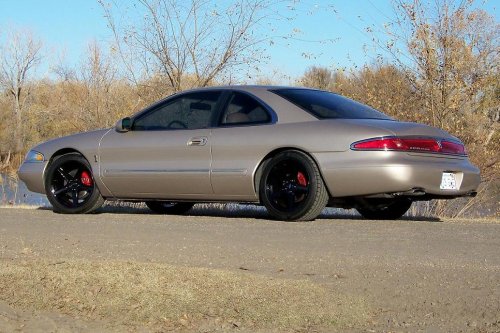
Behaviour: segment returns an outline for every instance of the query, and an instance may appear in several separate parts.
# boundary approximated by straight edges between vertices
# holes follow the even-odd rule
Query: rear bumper
[[[41,193],[45,194],[44,177],[43,177],[45,169],[47,165],[47,162],[24,162],[18,171],[19,178],[25,183],[28,189],[33,192]]]
[[[409,154],[401,152],[391,152],[385,151],[371,152],[348,151],[337,153],[320,153],[313,155],[317,160],[327,186],[332,197],[361,196],[396,193],[410,196],[413,189],[420,189],[428,198],[439,197],[448,198],[473,195],[480,183],[480,171],[465,158],[431,156],[424,154]],[[443,171],[455,173],[457,185],[457,190],[446,190],[440,189]]]

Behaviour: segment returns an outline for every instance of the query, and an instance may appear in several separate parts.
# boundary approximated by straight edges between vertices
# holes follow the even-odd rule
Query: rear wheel
[[[262,202],[273,217],[280,220],[295,221],[306,221],[315,219],[322,211],[328,202],[329,196],[324,184],[318,168],[315,162],[307,155],[298,151],[285,151],[278,154],[269,161],[264,167],[260,184],[260,197]]]
[[[378,199],[366,200],[366,204],[362,207],[357,208],[357,211],[365,218],[375,220],[392,220],[397,219],[401,217],[407,212],[413,202],[407,198],[403,198],[401,199]]]
[[[155,201],[146,201],[145,203],[148,207],[150,209],[154,212],[160,214],[167,214],[180,215],[185,213],[193,207],[194,203],[188,202],[177,202]]]
[[[57,158],[50,164],[46,172],[45,187],[48,200],[52,205],[55,212],[70,214],[83,213],[88,213],[102,206],[104,201],[95,183],[92,173],[90,165],[84,157],[78,154],[67,154]]]

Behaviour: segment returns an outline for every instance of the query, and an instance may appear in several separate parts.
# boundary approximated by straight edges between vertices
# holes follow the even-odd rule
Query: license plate
[[[441,182],[440,189],[445,190],[453,190],[457,189],[456,178],[455,174],[453,173],[443,172],[442,174],[442,178]]]

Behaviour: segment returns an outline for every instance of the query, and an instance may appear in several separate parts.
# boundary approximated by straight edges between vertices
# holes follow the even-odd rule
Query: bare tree
[[[335,72],[335,83],[334,87],[335,91],[342,94],[369,105],[387,114],[400,120],[422,122],[421,114],[418,112],[421,108],[421,102],[419,97],[415,95],[414,91],[411,84],[404,73],[397,66],[381,63],[377,63],[350,72],[340,71]]]
[[[135,84],[146,78],[158,76],[167,82],[173,91],[178,91],[189,86],[206,86],[223,77],[228,71],[245,66],[249,67],[264,60],[264,56],[258,46],[266,39],[257,33],[257,28],[268,16],[268,10],[272,0],[240,0],[222,3],[208,0],[132,0],[133,13],[127,12],[114,1],[110,4],[104,0],[99,0],[115,38],[116,49],[124,62],[130,77]],[[183,81],[186,76],[190,76],[189,82]],[[139,15],[143,19],[136,19]]]
[[[23,114],[25,110],[27,101],[30,96],[29,76],[40,62],[42,45],[41,41],[35,38],[31,32],[27,31],[9,31],[7,35],[5,44],[0,46],[0,54],[2,55],[0,61],[0,88],[6,91],[11,98],[12,104],[12,110],[14,121],[14,128],[13,132],[14,140],[14,145],[13,150],[17,153],[21,152],[23,148]]]
[[[411,83],[415,94],[422,103],[420,119],[427,123],[447,130],[461,138],[468,146],[472,160],[481,167],[484,175],[498,167],[499,158],[497,150],[500,140],[498,133],[500,116],[500,100],[498,96],[498,84],[500,57],[499,39],[500,35],[500,26],[493,16],[484,11],[474,0],[392,0],[396,19],[385,24],[386,37],[373,36],[378,46],[392,56],[393,61],[406,75],[407,80]]]
[[[438,0],[433,1],[417,0],[393,0],[397,20],[388,25],[390,40],[383,47],[391,53],[396,61],[412,78],[414,86],[426,102],[426,109],[429,113],[431,124],[447,128],[453,119],[467,113],[482,113],[480,101],[492,97],[484,94],[495,91],[491,89],[499,72],[499,45],[500,27],[493,17],[481,10],[472,8],[474,1]],[[491,117],[496,113],[490,109],[486,112]]]
[[[84,112],[83,117],[84,123],[94,122],[98,126],[109,127],[114,119],[109,113],[111,89],[115,82],[116,70],[110,58],[104,54],[101,48],[97,42],[92,42],[88,48],[88,56],[81,69],[81,77],[80,79],[85,90],[85,97],[82,102],[84,103]]]
[[[308,68],[304,74],[299,80],[299,84],[309,87],[325,90],[329,90],[333,89],[335,75],[330,69],[323,67],[311,66],[313,67]]]
[[[124,80],[117,76],[117,67],[113,59],[102,47],[98,42],[94,41],[88,44],[86,53],[80,64],[74,67],[61,62],[53,69],[53,73],[58,77],[51,95],[60,100],[56,103],[52,103],[50,108],[46,106],[45,110],[50,110],[51,114],[67,122],[69,131],[84,131],[99,128],[110,127],[120,115],[115,114],[117,105],[122,105],[128,102],[123,96],[119,96],[118,90],[124,85]],[[47,92],[40,88],[37,95],[43,95]],[[129,108],[124,108],[121,112],[131,112]],[[67,133],[56,131],[60,136]]]

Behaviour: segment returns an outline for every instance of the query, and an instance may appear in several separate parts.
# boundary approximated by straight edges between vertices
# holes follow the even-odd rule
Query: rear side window
[[[319,118],[326,119],[376,119],[393,120],[381,112],[374,109],[368,106],[337,94],[324,91],[305,89],[279,89],[271,91],[314,115]]]
[[[227,106],[225,109],[220,123],[225,126],[234,125],[243,125],[260,124],[270,122],[271,118],[263,106],[256,100],[249,95],[238,92],[234,92],[231,97]]]

